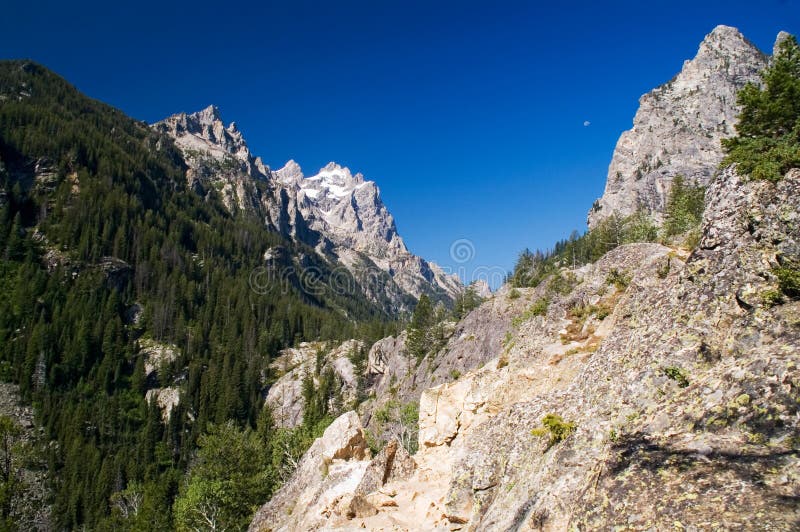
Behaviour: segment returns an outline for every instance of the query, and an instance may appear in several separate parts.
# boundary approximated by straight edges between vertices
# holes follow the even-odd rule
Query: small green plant
[[[665,279],[669,274],[671,270],[671,258],[666,256],[665,262],[658,267],[656,272],[659,279]]]
[[[625,290],[628,286],[630,284],[631,278],[626,272],[620,272],[618,269],[614,268],[609,271],[606,280],[606,284],[613,285],[619,290]]]
[[[600,304],[595,307],[595,314],[598,320],[602,321],[612,313],[612,309],[609,305],[605,304]]]
[[[548,291],[553,294],[568,295],[578,283],[578,280],[574,273],[569,271],[565,272],[560,272],[555,275],[548,284]]]
[[[566,422],[560,415],[554,414],[546,414],[542,420],[542,427],[535,428],[530,432],[534,436],[541,437],[549,435],[549,441],[547,449],[564,440],[578,428],[574,422]]]
[[[689,381],[684,371],[680,367],[674,366],[664,367],[663,370],[664,374],[670,379],[676,381],[679,387],[684,388],[689,386]]]
[[[533,318],[533,317],[546,315],[550,301],[546,298],[540,298],[522,314],[513,318],[511,326],[518,327],[523,323]]]
[[[461,373],[460,371],[456,369],[452,369],[450,372],[450,377],[454,380],[460,379]]]
[[[768,289],[761,294],[761,298],[764,304],[768,307],[772,307],[780,304],[784,302],[783,294],[780,290],[772,289]]]
[[[514,300],[519,298],[521,295],[519,291],[515,288],[513,288],[509,291],[508,295],[508,299]]]
[[[772,270],[778,279],[779,287],[782,292],[787,296],[792,298],[796,298],[800,297],[800,269],[789,267],[780,267]]]
[[[511,331],[507,331],[502,341],[502,345],[505,349],[506,348],[512,343],[513,339],[513,335]]]
[[[542,316],[546,314],[548,309],[549,304],[549,300],[546,298],[540,298],[528,309],[532,316]]]

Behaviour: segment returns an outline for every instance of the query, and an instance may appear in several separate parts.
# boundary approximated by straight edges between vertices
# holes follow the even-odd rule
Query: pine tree
[[[800,48],[794,36],[789,36],[780,43],[770,65],[761,73],[763,88],[751,82],[738,93],[737,102],[742,108],[736,128],[738,136],[723,140],[723,146],[728,154],[722,164],[726,166],[735,162],[740,172],[754,179],[779,180],[791,167],[800,167]]]
[[[430,329],[435,320],[434,311],[433,307],[429,298],[426,294],[422,294],[416,306],[408,329],[406,345],[409,353],[420,359],[426,355],[432,347],[430,344],[431,338]]]

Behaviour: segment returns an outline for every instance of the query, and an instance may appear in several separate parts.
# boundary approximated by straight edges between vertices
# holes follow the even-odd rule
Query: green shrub
[[[519,298],[521,295],[519,291],[515,288],[513,288],[509,291],[508,295],[508,299],[514,300]]]
[[[554,445],[564,440],[578,428],[574,422],[566,422],[560,415],[554,414],[546,414],[542,420],[542,427],[537,427],[531,431],[531,435],[540,437],[549,435],[548,449]]]
[[[546,315],[550,301],[546,298],[540,298],[522,314],[512,319],[512,326],[518,327],[523,323],[533,318],[534,317]]]
[[[609,271],[606,279],[606,283],[610,285],[614,285],[617,289],[621,290],[625,290],[630,283],[631,279],[630,275],[625,272],[620,272],[618,269],[614,268]]]
[[[574,273],[569,271],[565,272],[559,272],[552,278],[548,286],[548,291],[553,294],[568,295],[578,283],[577,278]]]
[[[773,270],[773,272],[778,279],[780,290],[786,295],[793,298],[800,297],[800,269],[797,269],[789,267],[780,267]]]
[[[597,319],[601,321],[610,315],[612,311],[611,307],[605,304],[601,304],[596,306],[595,307],[595,312]]]
[[[663,228],[666,237],[669,237],[686,233],[701,226],[706,188],[693,183],[687,183],[682,175],[678,175],[673,180],[667,202],[665,213],[665,220]]]
[[[689,386],[689,381],[684,371],[680,367],[674,366],[664,367],[663,370],[664,374],[670,379],[676,381],[680,388],[684,388]]]
[[[780,304],[784,302],[783,293],[779,290],[769,289],[764,291],[761,295],[762,300],[764,304],[769,307],[775,306]]]
[[[375,421],[374,428],[375,432],[371,437],[372,441],[367,443],[372,447],[381,448],[388,440],[393,438],[397,439],[410,454],[415,454],[418,449],[418,431],[419,403],[415,402],[402,403],[396,400],[390,400],[373,414]]]

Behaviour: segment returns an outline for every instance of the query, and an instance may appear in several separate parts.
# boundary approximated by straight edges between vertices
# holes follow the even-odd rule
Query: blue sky
[[[410,250],[451,268],[485,266],[511,268],[521,248],[546,248],[575,229],[584,231],[586,210],[602,192],[608,165],[619,133],[631,126],[639,96],[676,75],[685,59],[693,57],[702,38],[718,24],[735,25],[762,50],[769,51],[779,29],[797,33],[800,28],[800,6],[796,0],[693,2],[591,2],[417,1],[413,0],[245,2],[53,2],[8,0],[4,2],[0,57],[31,58],[60,73],[84,92],[117,107],[136,118],[152,122],[176,112],[198,110],[214,102],[226,121],[236,121],[253,151],[276,169],[293,157],[309,176],[332,159],[376,181]],[[462,265],[450,258],[451,242],[465,238],[474,243],[475,259]]]

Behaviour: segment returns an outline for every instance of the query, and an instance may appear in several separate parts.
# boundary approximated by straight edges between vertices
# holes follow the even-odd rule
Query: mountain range
[[[346,268],[364,290],[369,299],[381,305],[391,315],[408,311],[422,294],[450,306],[463,288],[461,281],[438,266],[410,253],[398,232],[393,217],[381,200],[378,186],[358,172],[354,176],[349,169],[331,162],[314,175],[306,177],[296,161],[288,161],[283,168],[273,171],[258,157],[253,156],[235,122],[225,126],[216,107],[210,106],[196,113],[174,115],[153,125],[156,130],[170,135],[184,155],[190,187],[200,193],[212,188],[218,190],[229,210],[256,217],[272,230],[313,247],[320,255]]]

